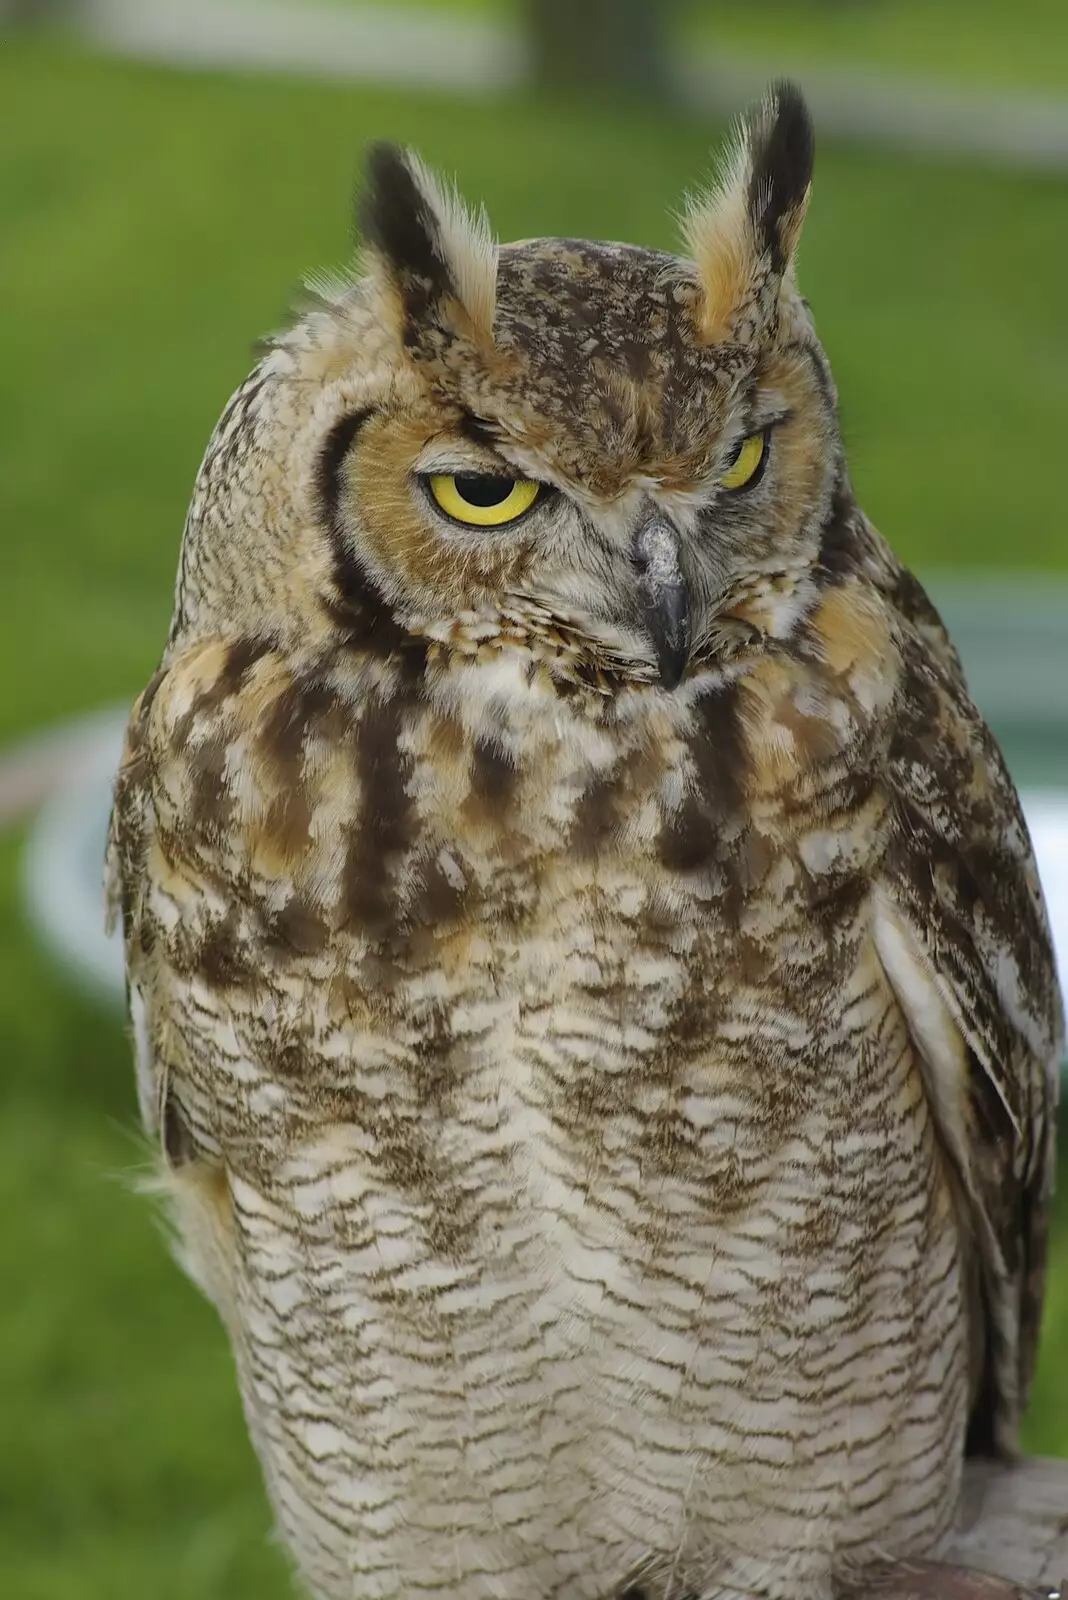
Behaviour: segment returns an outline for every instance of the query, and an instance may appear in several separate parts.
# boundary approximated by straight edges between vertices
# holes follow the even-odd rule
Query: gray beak
[[[643,618],[655,650],[662,685],[668,691],[675,689],[683,678],[689,659],[691,644],[689,593],[679,562],[679,534],[673,523],[658,513],[644,523],[634,539],[634,561],[639,575],[638,588]]]

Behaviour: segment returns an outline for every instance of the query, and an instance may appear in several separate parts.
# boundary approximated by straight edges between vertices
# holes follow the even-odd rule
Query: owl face
[[[679,257],[626,245],[543,238],[497,248],[482,217],[473,217],[411,156],[385,146],[374,149],[359,219],[367,249],[360,281],[328,293],[270,357],[287,398],[269,417],[272,457],[283,457],[291,563],[304,577],[293,589],[297,607],[356,612],[362,625],[388,612],[388,629],[440,638],[500,626],[556,640],[571,660],[586,658],[622,677],[672,690],[739,626],[773,632],[788,628],[803,575],[815,556],[841,459],[832,381],[793,276],[793,258],[810,187],[813,135],[797,93],[780,88],[744,129],[721,186],[691,204],[683,223],[687,254]]]

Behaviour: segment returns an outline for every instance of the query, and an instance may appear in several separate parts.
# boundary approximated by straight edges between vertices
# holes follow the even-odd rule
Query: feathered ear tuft
[[[750,127],[750,170],[748,204],[753,223],[766,250],[771,254],[773,270],[781,273],[789,263],[797,246],[811,188],[815,149],[814,130],[810,114],[799,88],[789,81],[774,85]]]
[[[400,295],[406,318],[411,322],[429,321],[467,324],[465,330],[482,339],[491,339],[496,295],[497,247],[484,211],[472,213],[453,190],[442,185],[414,154],[387,143],[376,143],[368,154],[366,184],[357,205],[357,226],[368,248],[377,256]]]
[[[703,292],[702,332],[709,341],[737,336],[747,314],[762,323],[774,309],[782,281],[792,266],[810,194],[814,155],[814,134],[810,115],[800,90],[789,82],[775,85],[758,107],[741,122],[720,182],[710,191],[688,202],[683,221],[684,240],[696,265]]]

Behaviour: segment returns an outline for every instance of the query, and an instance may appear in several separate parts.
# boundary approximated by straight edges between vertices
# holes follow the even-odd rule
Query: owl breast
[[[187,727],[186,773],[159,796],[161,835],[183,840],[157,878],[157,918],[178,975],[162,1004],[175,1037],[215,1039],[210,1060],[191,1043],[174,1086],[183,1120],[224,1166],[223,1193],[175,1172],[193,1215],[188,1237],[221,1240],[222,1266],[205,1264],[233,1333],[247,1411],[282,1526],[318,1595],[392,1597],[415,1589],[537,1600],[604,1600],[641,1575],[649,1595],[827,1594],[831,1571],[887,1549],[929,1551],[955,1511],[968,1385],[964,1288],[950,1181],[929,1118],[918,1062],[873,944],[871,886],[885,800],[865,776],[857,701],[836,719],[806,714],[811,673],[766,665],[630,716],[624,699],[610,720],[543,693],[521,667],[504,663],[474,707],[443,677],[434,696],[364,698],[354,712],[328,684],[294,699],[285,668],[269,659],[203,663],[154,715]],[[255,887],[230,903],[199,859],[192,810],[245,807],[250,825],[233,831],[233,880]],[[505,696],[507,674],[524,672],[524,695]]]

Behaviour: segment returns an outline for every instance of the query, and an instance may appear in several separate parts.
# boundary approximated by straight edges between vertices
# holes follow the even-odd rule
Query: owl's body
[[[366,225],[375,254],[367,277],[330,297],[272,350],[229,408],[207,453],[187,529],[175,622],[163,665],[135,709],[117,793],[111,868],[124,913],[143,1112],[162,1142],[189,1263],[229,1325],[250,1425],[281,1525],[316,1597],[609,1600],[633,1582],[658,1600],[737,1594],[827,1596],[834,1576],[937,1547],[954,1516],[965,1442],[1010,1449],[1034,1351],[1060,1015],[1040,892],[1016,798],[935,613],[853,503],[838,440],[833,386],[789,266],[807,190],[802,113],[789,95],[756,125],[732,186],[690,223],[695,266],[639,249],[544,240],[495,252],[415,167],[381,156]],[[543,487],[512,528],[479,507],[504,471]],[[728,499],[740,438],[760,464]],[[473,493],[470,527],[439,509]]]

